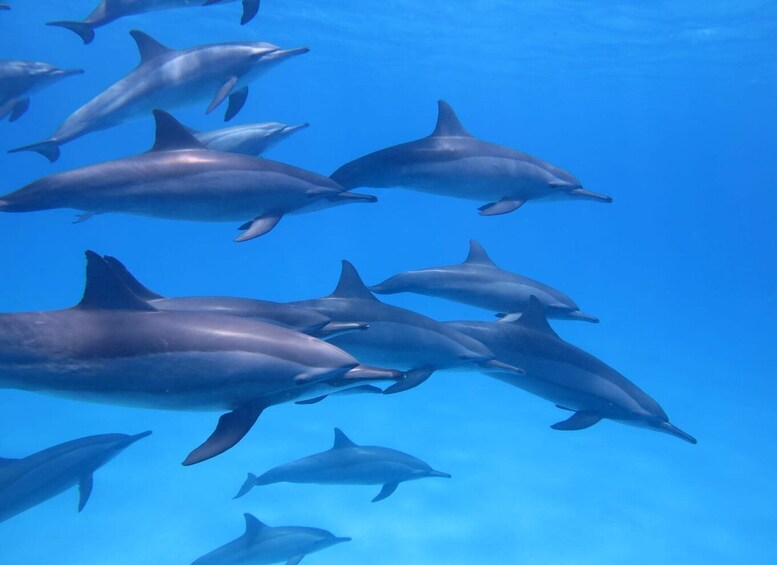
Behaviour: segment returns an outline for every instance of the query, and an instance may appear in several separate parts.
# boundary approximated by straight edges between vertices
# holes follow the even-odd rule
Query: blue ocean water
[[[564,290],[603,323],[553,322],[560,335],[618,369],[661,403],[673,422],[699,439],[696,447],[666,436],[605,421],[585,431],[561,434],[548,426],[566,416],[551,404],[474,372],[440,372],[418,389],[391,397],[345,397],[310,406],[273,406],[239,446],[212,461],[186,469],[179,461],[211,432],[219,414],[163,412],[90,404],[5,390],[0,392],[0,457],[19,457],[76,437],[97,433],[155,431],[96,474],[93,498],[79,515],[75,489],[0,525],[0,564],[184,564],[243,533],[242,512],[250,512],[271,525],[311,525],[354,540],[305,558],[311,563],[464,564],[774,563],[777,558],[774,470],[776,463],[772,355],[777,327],[774,172],[777,143],[777,5],[764,1],[714,2],[446,1],[266,0],[254,22],[239,27],[239,4],[145,14],[103,27],[88,48],[67,31],[42,26],[48,20],[84,17],[95,0],[11,1],[14,10],[0,13],[2,58],[37,60],[88,71],[35,95],[28,114],[14,124],[0,123],[0,148],[7,149],[46,138],[68,114],[136,66],[138,56],[127,31],[140,28],[171,47],[240,40],[265,40],[287,48],[309,44],[312,51],[271,71],[255,84],[238,120],[312,123],[266,156],[326,174],[359,155],[432,132],[439,97],[451,102],[466,128],[479,137],[526,151],[570,170],[590,189],[614,196],[613,205],[579,202],[532,204],[504,217],[478,216],[475,203],[401,190],[360,190],[380,196],[380,203],[286,218],[271,234],[244,244],[231,243],[236,227],[106,214],[74,226],[70,210],[1,216],[0,312],[68,308],[82,295],[85,248],[119,257],[150,288],[166,295],[235,295],[284,301],[323,296],[335,287],[342,258],[351,260],[370,284],[399,271],[461,261],[471,238],[479,239],[499,265]],[[454,478],[404,483],[389,500],[371,505],[375,487],[267,486],[231,501],[246,474],[329,448],[334,425],[360,443],[391,446],[418,456]],[[147,118],[68,143],[54,166],[35,154],[0,154],[4,193],[46,174],[145,151],[152,143],[153,123]],[[491,319],[490,312],[408,294],[385,299],[439,319]],[[188,125],[202,129],[221,127],[220,115],[195,106],[175,112]]]

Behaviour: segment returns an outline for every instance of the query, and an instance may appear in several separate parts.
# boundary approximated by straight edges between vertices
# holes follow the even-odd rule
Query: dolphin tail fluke
[[[384,394],[394,394],[412,389],[418,386],[427,380],[432,375],[435,370],[434,368],[426,368],[411,369],[405,373],[405,379],[392,385],[385,389]]]
[[[609,196],[597,193],[580,188],[571,190],[569,194],[574,197],[578,197],[586,199],[609,203],[613,202],[613,198]]]
[[[397,481],[392,483],[388,483],[384,484],[379,494],[372,499],[372,503],[380,501],[388,497],[395,492],[399,484]]]
[[[95,36],[94,27],[89,23],[73,21],[54,21],[52,22],[48,22],[46,25],[68,29],[77,34],[82,40],[85,45],[89,44],[93,41]]]
[[[238,492],[233,498],[234,499],[240,498],[249,492],[253,487],[257,485],[257,481],[258,477],[252,473],[248,473],[247,478],[244,483],[241,487]]]
[[[238,443],[248,432],[258,419],[264,408],[263,406],[247,405],[221,416],[216,429],[206,441],[187,456],[183,463],[184,467],[199,463],[212,458],[228,450]]]
[[[59,146],[55,141],[49,140],[41,142],[13,149],[8,151],[10,153],[15,153],[25,151],[33,151],[38,153],[47,158],[52,163],[58,160],[60,153]]]

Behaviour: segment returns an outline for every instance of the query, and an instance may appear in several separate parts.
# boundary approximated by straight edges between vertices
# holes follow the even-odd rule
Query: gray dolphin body
[[[581,312],[578,306],[571,298],[559,291],[539,282],[501,269],[493,262],[480,244],[472,239],[468,258],[461,264],[409,271],[398,274],[369,289],[377,294],[390,294],[409,292],[443,298],[480,307],[500,313],[522,312],[528,305],[532,295],[538,298],[545,308],[549,317],[561,319],[581,320],[597,323],[599,318]]]
[[[16,60],[0,60],[0,121],[8,115],[11,122],[16,121],[28,110],[30,102],[30,95],[51,85],[64,78],[83,73],[82,69],[63,70],[46,63]]]
[[[492,349],[501,361],[519,364],[526,369],[526,374],[520,377],[492,371],[490,375],[552,402],[560,408],[575,412],[570,418],[551,426],[558,430],[578,430],[588,428],[603,419],[609,419],[628,424],[668,433],[691,443],[697,443],[694,438],[670,423],[667,415],[657,402],[622,375],[595,357],[564,341],[554,332],[548,323],[542,305],[534,297],[522,315],[508,315],[499,322],[448,322],[447,325],[480,341]]]
[[[44,141],[16,149],[11,152],[35,151],[54,161],[59,157],[59,146],[91,132],[103,130],[146,115],[158,108],[169,110],[212,98],[208,111],[212,111],[228,97],[229,103],[225,119],[229,120],[239,112],[247,99],[249,83],[275,65],[291,57],[307,52],[308,48],[285,50],[269,43],[253,42],[225,43],[200,46],[183,50],[171,50],[140,31],[131,31],[140,53],[141,61],[138,67],[70,115],[50,138]]]
[[[78,508],[79,513],[85,506],[93,489],[93,474],[133,443],[151,434],[150,430],[137,435],[107,434],[81,438],[58,445],[20,459],[12,459],[0,458],[0,523],[56,496],[74,486],[79,484],[80,496]]]
[[[265,159],[208,150],[171,116],[161,111],[155,111],[157,126],[156,141],[153,150],[140,155],[85,167],[45,177],[1,198],[0,212],[26,212],[62,208],[84,211],[83,220],[100,213],[119,212],[170,219],[217,222],[250,220],[240,228],[244,231],[235,241],[247,241],[273,230],[284,214],[310,211],[343,203],[362,201],[374,202],[376,198],[347,192],[326,177],[288,165]]]
[[[327,531],[316,528],[290,526],[278,527],[269,527],[250,514],[245,514],[246,528],[244,535],[196,560],[192,565],[259,565],[285,562],[286,565],[298,565],[305,556],[340,543],[350,541],[348,537],[337,537]]]
[[[206,442],[192,452],[183,464],[192,464],[211,458],[234,446],[249,431],[264,409],[275,404],[317,397],[374,381],[402,379],[401,372],[363,367],[352,356],[326,342],[285,328],[233,316],[158,311],[132,293],[100,256],[87,251],[87,282],[82,302],[67,310],[0,315],[0,388],[12,388],[97,402],[172,410],[230,411],[220,419],[216,430]]]
[[[258,156],[296,131],[308,127],[307,123],[296,125],[291,125],[275,122],[265,122],[235,126],[204,132],[193,132],[195,137],[204,145],[212,150]]]
[[[235,2],[238,0],[102,0],[99,4],[84,21],[59,21],[49,22],[48,25],[67,28],[77,34],[85,44],[91,43],[94,38],[96,29],[124,17],[155,11],[178,8],[206,6],[214,4],[222,4]],[[242,0],[243,12],[240,24],[246,24],[255,16],[259,9],[260,0]]]
[[[274,468],[258,477],[249,473],[248,477],[235,498],[243,497],[255,486],[260,486],[283,482],[307,484],[368,485],[384,485],[379,494],[373,498],[372,502],[383,500],[392,494],[401,482],[430,477],[450,478],[449,474],[434,470],[426,463],[408,454],[389,448],[373,446],[361,446],[354,443],[339,429],[335,428],[334,445],[330,450],[303,458]]]
[[[584,190],[579,180],[570,173],[530,155],[508,148],[476,139],[464,129],[451,107],[440,100],[438,122],[435,130],[429,137],[380,150],[350,162],[340,168],[331,175],[334,180],[348,189],[364,186],[381,188],[400,187],[467,199],[492,201],[480,207],[480,214],[488,216],[512,212],[529,200],[586,199],[610,203],[612,198]]]

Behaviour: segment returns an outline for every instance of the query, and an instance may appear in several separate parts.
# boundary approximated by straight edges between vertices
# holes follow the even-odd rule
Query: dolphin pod
[[[47,87],[67,77],[82,74],[84,70],[78,69],[63,70],[43,62],[38,62],[14,60],[0,60],[0,121],[9,116],[9,121],[14,122],[27,112],[30,104],[30,95]]]
[[[109,434],[86,437],[70,441],[44,450],[20,459],[0,458],[0,523],[47,500],[56,496],[74,486],[79,485],[79,495],[78,512],[82,511],[89,499],[94,485],[93,474],[134,443],[152,433],[148,431],[137,435]]]

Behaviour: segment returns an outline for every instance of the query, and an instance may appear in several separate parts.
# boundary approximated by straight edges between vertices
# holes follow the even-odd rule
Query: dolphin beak
[[[344,190],[327,197],[327,199],[332,202],[338,202],[343,203],[356,202],[373,203],[378,201],[377,197],[371,195],[367,195],[349,192],[349,191]]]
[[[426,475],[429,477],[447,478],[451,478],[450,474],[434,470],[432,470]]]
[[[586,199],[599,201],[609,203],[613,202],[613,198],[609,196],[589,191],[582,188],[579,188],[568,191],[568,195],[575,197],[580,197]]]
[[[494,359],[479,363],[479,366],[483,368],[490,369],[500,370],[518,374],[525,375],[526,371],[523,369]]]
[[[290,49],[286,50],[280,49],[270,52],[262,57],[263,60],[282,60],[298,55],[304,54],[310,51],[310,47],[302,47],[298,48]]]
[[[284,134],[290,134],[296,131],[307,128],[310,124],[306,122],[304,123],[285,127],[283,131]]]
[[[345,334],[357,331],[363,331],[369,329],[369,324],[362,322],[347,323],[345,322],[330,322],[317,330],[314,334],[325,339],[330,339]]]
[[[335,537],[333,541],[333,543],[339,543],[348,542],[352,541],[352,538],[348,537]]]
[[[565,314],[570,318],[588,322],[595,323],[599,323],[600,321],[598,317],[588,314],[578,310],[574,311],[570,311]]]
[[[82,69],[60,69],[51,74],[55,76],[60,77],[65,77],[84,74],[85,71]]]
[[[135,435],[129,436],[127,445],[130,445],[138,441],[151,435],[153,431],[146,431]]]
[[[668,422],[662,422],[659,428],[660,430],[670,434],[694,445],[698,443],[696,439],[692,436],[688,434],[672,424]]]

